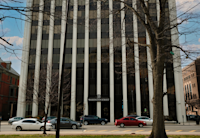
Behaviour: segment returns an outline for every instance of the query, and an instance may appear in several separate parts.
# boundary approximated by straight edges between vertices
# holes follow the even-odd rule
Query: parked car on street
[[[12,124],[14,122],[24,119],[23,117],[12,117],[14,118],[10,118],[8,121],[8,124]]]
[[[80,120],[82,124],[84,120],[84,125],[95,124],[99,124],[103,125],[107,124],[108,120],[109,119],[103,118],[99,118],[98,116],[92,115],[84,115],[86,116],[82,116],[80,119]]]
[[[54,116],[51,116],[47,117],[47,123],[50,119],[51,120],[53,119],[57,117]],[[45,121],[45,117],[43,117],[42,119],[43,123]]]
[[[15,129],[16,131],[27,130],[39,130],[43,131],[44,129],[44,123],[39,120],[38,120],[34,118],[28,118],[26,119],[25,119],[15,122],[12,123],[12,129]],[[51,130],[53,127],[51,123],[46,123],[46,130]]]
[[[197,116],[195,115],[187,115],[186,118],[187,116],[187,120],[191,120],[196,121],[197,120]]]
[[[153,119],[150,118],[145,116],[140,116],[142,117],[136,117],[137,120],[141,121],[146,122],[147,125],[153,125]]]
[[[69,128],[76,129],[83,126],[82,125],[82,124],[72,120],[69,118],[67,118],[61,117],[60,124],[60,128]],[[48,121],[49,124],[50,122],[53,126],[53,128],[57,128],[57,118],[55,118],[53,119]]]
[[[115,120],[115,125],[118,126],[119,124],[120,127],[129,126],[136,126],[141,127],[146,126],[146,122],[142,121],[140,121],[132,117],[122,117],[124,118],[116,119]]]

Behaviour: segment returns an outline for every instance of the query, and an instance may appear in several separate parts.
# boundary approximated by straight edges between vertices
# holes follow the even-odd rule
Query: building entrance
[[[88,102],[89,106],[89,115],[97,115],[97,103],[93,101],[92,102]]]
[[[101,118],[105,118],[108,119],[109,123],[110,121],[110,102],[101,102]]]

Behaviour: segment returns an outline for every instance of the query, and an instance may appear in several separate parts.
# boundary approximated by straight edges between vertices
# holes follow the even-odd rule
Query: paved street
[[[150,134],[152,127],[153,126],[146,126],[142,128],[140,128],[136,126],[132,126],[123,128],[117,127],[112,124],[108,124],[104,126],[98,125],[90,125],[84,126],[81,128],[75,130],[71,129],[61,129],[61,134],[67,135],[80,134],[133,134],[131,133],[140,134]],[[185,125],[181,124],[166,124],[166,130],[168,134],[175,134],[194,135],[200,135],[200,126],[194,124],[196,123],[193,122],[191,123],[186,123]],[[11,125],[8,125],[7,122],[3,122],[1,126],[1,130],[0,134],[42,134],[42,132],[40,131],[24,131],[18,132],[14,130],[11,129]],[[51,130],[53,131],[48,131],[48,134],[54,134],[55,132],[55,130]]]

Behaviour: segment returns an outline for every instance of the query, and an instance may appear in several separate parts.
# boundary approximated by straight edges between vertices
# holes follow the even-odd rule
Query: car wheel
[[[44,126],[43,126],[39,129],[42,131],[44,131]]]
[[[88,125],[89,124],[88,121],[84,121],[84,125]]]
[[[72,125],[72,129],[77,129],[77,126],[76,125]]]
[[[122,128],[125,126],[122,122],[120,125],[121,129]]]
[[[17,126],[16,129],[16,131],[22,131],[22,128],[19,126]]]
[[[141,123],[137,126],[139,127],[143,127],[143,124]]]
[[[101,121],[101,125],[105,125],[105,121]]]

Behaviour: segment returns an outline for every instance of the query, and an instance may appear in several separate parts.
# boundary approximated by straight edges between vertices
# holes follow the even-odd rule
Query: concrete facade
[[[17,115],[22,116],[28,115],[28,111],[24,111],[26,105],[23,104],[25,97],[26,82],[29,75],[34,72],[35,80],[39,79],[39,71],[42,66],[53,66],[48,72],[55,70],[61,71],[63,56],[62,58],[64,47],[66,52],[65,63],[65,70],[70,72],[70,79],[71,85],[70,90],[71,96],[69,105],[63,104],[61,114],[75,120],[79,120],[79,117],[83,114],[93,114],[102,117],[107,118],[112,122],[117,118],[131,114],[144,115],[153,117],[153,106],[151,101],[153,97],[153,78],[151,70],[151,63],[149,49],[138,45],[137,43],[150,43],[146,30],[142,26],[135,15],[131,12],[121,11],[118,15],[112,13],[118,9],[124,7],[124,3],[116,3],[111,0],[104,2],[85,0],[78,1],[78,0],[71,1],[65,0],[51,0],[44,3],[43,0],[30,0],[27,4],[49,11],[55,15],[48,19],[43,13],[27,13],[36,16],[31,22],[25,24],[25,39],[23,48],[28,50],[23,53],[23,59],[28,62],[22,64],[22,74],[20,84],[20,91],[18,105],[20,108]],[[173,57],[173,63],[166,63],[163,90],[169,93],[164,99],[164,114],[174,120],[178,120],[178,122],[182,122],[182,116],[185,116],[184,98],[182,92],[181,67],[176,67],[181,65],[180,57],[180,51],[173,47],[172,50],[175,54]],[[166,8],[169,12],[172,27],[176,22],[176,10],[170,10],[175,6],[175,1],[173,0],[167,4]],[[149,1],[152,13],[157,21],[159,21],[159,1],[155,0]],[[172,37],[171,41],[175,45],[179,43],[178,34],[176,36],[177,28],[170,31]],[[38,105],[33,103],[31,110],[33,116],[39,115]],[[125,0],[132,6],[137,9],[136,0]],[[51,107],[49,115],[56,115],[55,107]],[[127,38],[136,43],[132,46],[127,45]],[[77,111],[77,104],[80,103],[83,107],[82,111]],[[40,60],[48,56],[47,61]],[[36,90],[38,85],[36,81],[34,84]],[[48,87],[52,82],[47,82]],[[65,36],[65,30],[67,30],[67,36]],[[66,39],[66,46],[63,45]],[[65,28],[66,23],[69,25]]]

